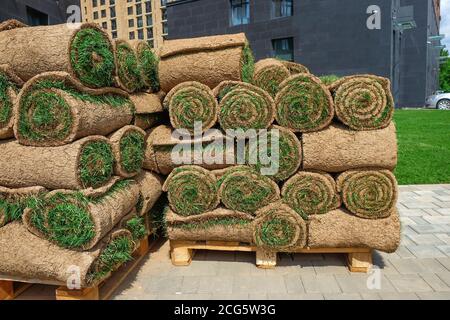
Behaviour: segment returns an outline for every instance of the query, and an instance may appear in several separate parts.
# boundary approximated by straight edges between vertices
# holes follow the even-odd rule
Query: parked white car
[[[426,106],[442,110],[450,110],[450,93],[446,93],[443,91],[436,91],[433,95],[429,96],[426,101]]]

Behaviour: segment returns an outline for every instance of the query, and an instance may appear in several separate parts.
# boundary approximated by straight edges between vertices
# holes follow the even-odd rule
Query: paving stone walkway
[[[344,255],[334,254],[284,254],[280,256],[277,268],[273,270],[263,270],[255,267],[255,253],[207,252],[201,251],[196,254],[191,266],[187,267],[173,267],[170,261],[168,243],[164,243],[161,248],[142,262],[142,266],[117,290],[114,299],[175,299],[179,300],[220,299],[402,299],[450,299],[450,185],[426,185],[422,186],[400,186],[399,208],[402,222],[402,244],[396,253],[390,254],[375,252],[374,257],[375,270],[370,274],[351,274],[347,269]]]

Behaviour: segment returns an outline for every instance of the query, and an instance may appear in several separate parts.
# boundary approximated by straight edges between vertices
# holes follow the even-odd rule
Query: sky
[[[450,50],[450,0],[442,0],[441,3],[441,15],[442,19],[441,24],[441,28],[440,33],[446,35],[446,37],[443,41],[443,45],[444,43],[447,47],[447,50]]]

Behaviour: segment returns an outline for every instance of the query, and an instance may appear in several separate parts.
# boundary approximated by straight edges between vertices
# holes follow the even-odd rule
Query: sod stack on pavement
[[[398,247],[400,238],[400,221],[396,210],[397,184],[393,171],[397,164],[397,143],[395,126],[392,120],[394,107],[389,80],[378,76],[362,75],[341,78],[327,77],[325,82],[315,76],[304,65],[273,59],[264,59],[252,66],[251,51],[242,35],[219,36],[168,41],[160,51],[159,75],[162,88],[168,93],[163,104],[170,120],[159,127],[147,131],[147,145],[144,168],[168,176],[162,191],[167,193],[168,205],[162,218],[169,238],[173,240],[232,241],[247,242],[267,250],[288,252],[300,248],[369,248],[392,252]],[[257,140],[267,136],[267,143],[257,145],[249,143],[251,136],[245,136],[244,157],[237,157],[235,152],[242,148],[242,136],[230,136],[229,130],[269,129],[267,133],[258,133]],[[222,165],[207,163],[204,151],[205,146],[213,145],[218,159],[230,158],[230,162]],[[275,155],[277,144],[279,148],[278,171],[263,175],[268,159]],[[220,137],[226,141],[234,141],[234,150],[220,154],[213,138]],[[188,155],[181,163],[174,161],[174,155],[200,145],[201,153]],[[173,132],[183,132],[184,137],[174,138]],[[200,132],[195,132],[195,122],[201,122]],[[205,133],[200,138],[194,133]]]
[[[159,91],[154,52],[146,47],[135,48],[123,41],[112,42],[103,30],[95,25],[84,24],[74,29],[61,25],[42,27],[31,27],[9,20],[0,27],[0,111],[0,241],[1,245],[0,278],[65,285],[72,273],[73,266],[79,268],[81,287],[92,286],[103,280],[124,263],[130,260],[139,243],[153,231],[148,219],[149,213],[162,194],[162,179],[156,174],[143,170],[146,147],[146,131],[159,123],[164,95]],[[34,56],[25,54],[31,45]]]

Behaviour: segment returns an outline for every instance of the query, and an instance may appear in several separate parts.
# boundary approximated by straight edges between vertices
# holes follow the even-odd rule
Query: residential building
[[[335,74],[340,76],[369,73],[391,78],[393,91],[398,107],[419,107],[424,105],[426,97],[438,88],[440,40],[439,32],[440,14],[440,0],[230,0],[172,0],[167,4],[169,20],[170,39],[242,32],[246,33],[257,59],[276,56],[283,59],[295,61],[306,65],[314,74],[321,75]]]
[[[86,22],[94,22],[99,24],[111,34],[112,38],[132,41],[137,40],[143,40],[148,41],[150,45],[156,48],[160,46],[168,34],[167,21],[166,0],[81,0],[82,18]]]
[[[72,5],[79,5],[80,0],[38,0],[40,1],[32,0],[2,0],[0,3],[0,22],[10,19],[15,19],[23,22],[29,25],[45,25],[58,24],[66,22],[68,16],[67,12],[67,8]]]

